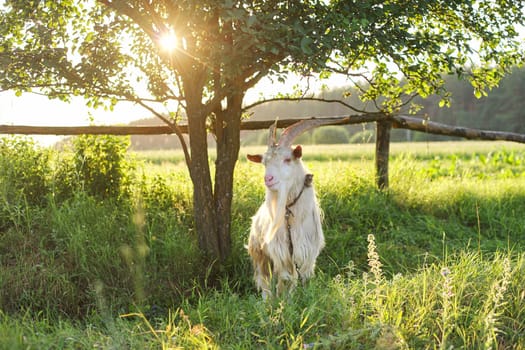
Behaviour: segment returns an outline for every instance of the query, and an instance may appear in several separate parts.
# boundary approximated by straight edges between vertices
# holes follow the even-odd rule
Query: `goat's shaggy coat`
[[[290,145],[294,138],[304,131],[321,124],[319,120],[314,119],[300,122],[291,126],[284,131],[279,142],[275,144],[274,127],[270,129],[270,137],[268,151],[263,155],[248,155],[249,160],[265,164],[265,174],[266,194],[265,201],[252,219],[252,223],[248,245],[248,251],[252,259],[255,283],[265,299],[271,292],[271,282],[273,275],[277,280],[277,294],[282,293],[286,288],[292,289],[297,283],[299,277],[304,281],[313,276],[316,260],[321,250],[324,246],[324,238],[321,223],[321,214],[313,186],[306,181],[307,172],[301,160],[302,150],[299,145],[293,150]]]

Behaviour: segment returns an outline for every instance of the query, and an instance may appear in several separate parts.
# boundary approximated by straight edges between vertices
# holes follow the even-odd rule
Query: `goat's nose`
[[[274,176],[272,175],[265,175],[265,177],[264,178],[266,183],[270,183],[274,178]]]

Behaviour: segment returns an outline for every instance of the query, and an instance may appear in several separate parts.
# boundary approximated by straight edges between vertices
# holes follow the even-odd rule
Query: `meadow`
[[[40,149],[29,142],[11,139],[0,146],[0,349],[427,349],[525,349],[525,157],[525,145],[495,142],[392,143],[389,190],[380,191],[375,188],[373,145],[304,146],[304,161],[312,173],[324,216],[324,228],[327,246],[319,256],[316,277],[290,295],[263,301],[253,286],[250,262],[245,247],[251,218],[264,198],[263,168],[246,161],[244,156],[264,149],[256,147],[242,148],[235,176],[232,237],[234,253],[220,268],[213,269],[203,263],[192,228],[191,205],[191,184],[180,152],[123,152],[127,143],[110,138],[108,142],[78,142],[76,151],[58,152]]]

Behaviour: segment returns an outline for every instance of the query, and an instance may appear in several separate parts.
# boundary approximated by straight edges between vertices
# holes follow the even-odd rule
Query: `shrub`
[[[48,176],[50,172],[50,154],[48,150],[38,147],[32,139],[23,137],[5,137],[0,139],[0,178],[1,190],[5,200],[9,203],[19,200],[21,195],[29,204],[42,204],[44,201],[49,191],[49,181]]]
[[[312,138],[314,144],[343,144],[348,143],[349,135],[348,131],[344,128],[339,126],[328,126],[320,128],[314,130]]]
[[[58,198],[70,198],[77,190],[83,190],[89,194],[102,199],[111,198],[118,198],[129,193],[130,175],[133,168],[132,163],[127,157],[127,150],[130,145],[129,137],[89,135],[84,135],[73,139],[73,156],[66,156],[57,162],[57,169],[55,177],[55,193]]]

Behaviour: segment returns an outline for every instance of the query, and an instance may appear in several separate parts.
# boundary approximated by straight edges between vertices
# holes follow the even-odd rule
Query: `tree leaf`
[[[302,52],[307,55],[311,55],[313,52],[313,51],[310,45],[313,43],[313,40],[306,36],[301,39],[301,43],[300,44]]]

